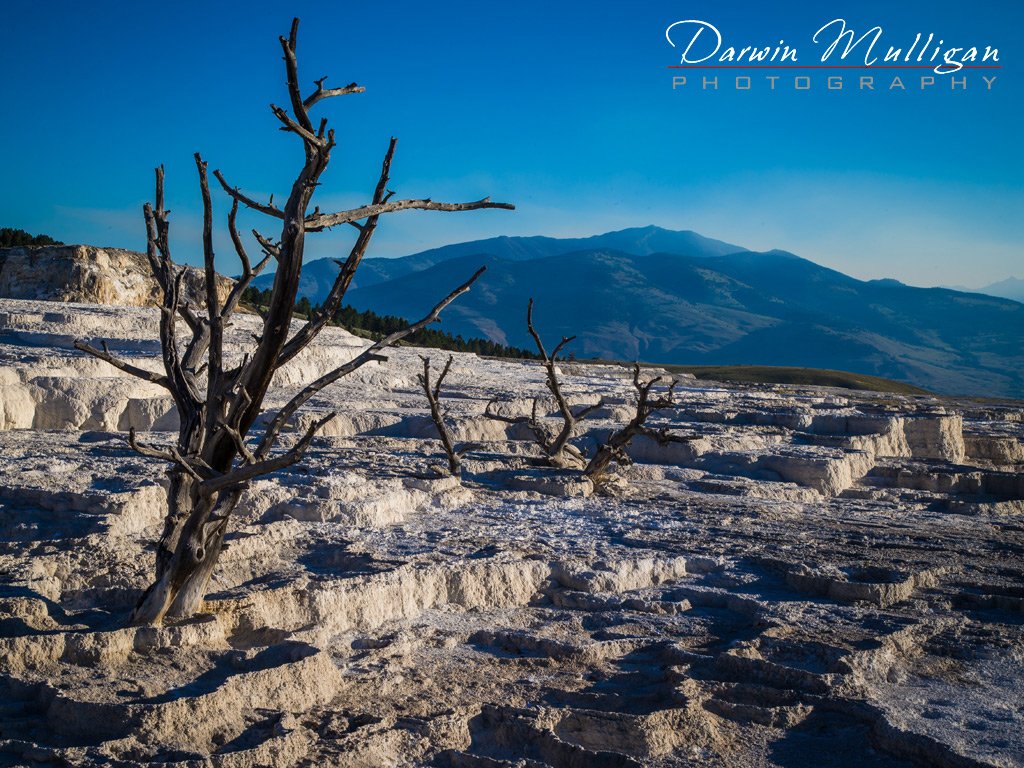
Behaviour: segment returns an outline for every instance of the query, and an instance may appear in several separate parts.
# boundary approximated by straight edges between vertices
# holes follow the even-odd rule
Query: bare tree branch
[[[487,209],[515,210],[514,204],[492,202],[489,198],[463,203],[436,202],[429,199],[410,199],[373,203],[345,211],[329,214],[320,213],[308,216],[305,220],[305,229],[309,232],[315,232],[343,224],[356,222],[369,217],[406,210],[424,210],[454,212]],[[214,171],[214,175],[228,194],[249,208],[279,219],[285,219],[284,211],[271,204],[261,204],[243,193],[236,187],[231,187],[219,171]]]
[[[268,427],[256,453],[257,458],[265,458],[281,430],[294,413],[314,395],[334,382],[369,362],[383,360],[377,352],[394,344],[439,319],[440,312],[460,296],[469,291],[474,282],[486,271],[486,267],[481,267],[471,278],[454,290],[440,302],[422,319],[377,341],[350,361],[329,372],[308,385],[281,409]]]
[[[254,278],[260,274],[272,258],[272,254],[265,250],[266,255],[254,268],[252,266],[236,225],[236,220],[238,208],[238,201],[233,199],[231,210],[228,217],[228,229],[237,254],[242,264],[243,270],[242,274],[232,287],[221,313],[222,319],[226,322],[235,311],[242,297]]]
[[[576,421],[583,420],[593,412],[605,405],[605,401],[602,397],[598,402],[591,405],[585,406],[574,413],[573,416]]]
[[[456,450],[450,431],[445,422],[439,399],[441,386],[450,369],[453,359],[451,354],[432,388],[430,378],[430,358],[420,355],[423,365],[423,372],[417,377],[427,397],[432,419],[438,431],[440,439],[448,459],[450,473],[454,476],[461,476],[461,466],[460,453]]]
[[[436,381],[434,389],[434,397],[435,399],[439,398],[441,386],[449,371],[454,358],[451,354]],[[429,358],[425,362],[427,363],[427,367],[429,367]]]
[[[425,210],[450,212],[486,209],[497,209],[514,210],[515,206],[511,204],[491,202],[489,197],[477,201],[462,203],[452,203],[436,202],[430,199],[413,199],[392,201],[367,205],[357,208],[332,214],[322,214],[308,217],[306,221],[307,231],[317,231],[342,224],[361,220],[370,216],[407,210]]]
[[[483,417],[511,424],[525,424],[532,432],[535,440],[545,455],[550,455],[551,439],[538,417],[538,407],[539,399],[535,397],[532,402],[531,414],[528,416],[524,415],[516,416],[507,416],[493,412],[490,407],[496,402],[498,398],[492,398],[485,407]]]
[[[603,405],[603,399],[574,413],[562,392],[556,365],[557,356],[576,336],[563,337],[549,356],[542,340],[533,323],[533,298],[528,301],[527,316],[527,328],[537,347],[546,373],[546,386],[554,397],[564,425],[554,439],[549,438],[536,419],[536,400],[534,410],[534,416],[529,423],[542,448],[552,462],[558,466],[564,465],[568,461],[574,464],[579,460],[575,457],[567,458],[565,454],[566,449],[579,421]]]
[[[252,209],[273,217],[280,219],[284,219],[284,212],[273,204],[272,200],[267,204],[261,204],[244,194],[236,187],[231,187],[219,170],[215,170],[213,174],[227,194],[234,199]]]
[[[358,268],[367,250],[377,225],[379,214],[368,218],[365,225],[360,226],[360,233],[337,277],[329,293],[316,316],[309,320],[286,344],[279,358],[279,365],[283,365],[292,359],[315,338],[327,323],[334,318]],[[374,202],[386,200],[390,170],[398,139],[392,137],[382,165],[382,169],[374,194]]]
[[[205,288],[208,318],[212,325],[219,314],[216,285],[217,277],[212,236],[213,217],[212,204],[207,175],[207,164],[198,152],[194,156],[200,180],[200,188],[204,214],[202,242],[203,241]]]
[[[163,167],[157,169],[157,194],[158,207],[154,209],[149,203],[143,205],[148,234],[147,251],[154,274],[162,288],[163,296],[161,309],[160,336],[163,362],[170,390],[183,419],[195,413],[198,403],[198,395],[193,382],[187,376],[178,354],[176,336],[176,319],[181,304],[179,297],[185,272],[181,270],[175,272],[166,241],[168,229],[167,213],[163,208]],[[194,319],[193,334],[200,326],[199,319]]]
[[[303,103],[304,107],[308,111],[317,103],[323,99],[357,93],[365,92],[365,88],[353,83],[343,87],[330,89],[325,89],[322,84],[328,79],[324,77],[314,81],[317,87],[316,91],[306,98]]]
[[[129,430],[128,442],[131,448],[141,455],[162,460],[174,464],[193,477],[198,480],[204,480],[203,476],[195,467],[196,462],[190,461],[183,456],[176,447],[172,447],[166,451],[163,451],[138,443],[135,430],[133,426]]]
[[[626,425],[609,437],[584,469],[584,474],[592,479],[600,488],[605,482],[611,463],[628,464],[629,460],[626,449],[635,436],[646,436],[664,446],[672,442],[683,443],[693,441],[694,437],[671,434],[667,429],[655,430],[646,426],[645,422],[655,411],[675,407],[674,394],[678,382],[674,378],[663,395],[652,398],[652,389],[662,381],[663,377],[656,377],[644,382],[640,380],[640,364],[635,362],[633,372],[633,384],[637,392],[637,403],[635,415]]]
[[[552,360],[556,359],[564,347],[576,339],[576,335],[568,337],[563,337],[557,345],[552,353],[551,358]]]
[[[288,38],[281,37],[280,40],[284,54],[289,94],[293,113],[300,126],[312,135],[313,127],[300,94],[296,52],[299,20],[294,18]]]
[[[276,117],[283,123],[283,130],[291,131],[298,135],[306,142],[318,147],[323,139],[313,133],[311,127],[308,129],[293,120],[284,109],[275,105],[271,104],[271,110]]]
[[[217,276],[212,235],[213,211],[207,173],[207,164],[198,152],[194,156],[200,180],[200,188],[204,214],[203,227],[204,278],[209,332],[208,351],[206,406],[207,431],[211,433],[217,421],[217,402],[219,381],[223,371],[223,318],[220,311],[217,293]]]
[[[237,228],[238,200],[233,198],[232,201],[232,206],[227,219],[229,234],[231,238],[233,245],[242,265],[243,270],[242,275],[243,279],[250,278],[253,273],[250,260],[246,249]]]
[[[332,412],[309,426],[302,438],[290,449],[284,453],[271,459],[247,463],[229,473],[202,481],[200,491],[206,495],[212,495],[244,485],[256,477],[288,467],[302,459],[309,444],[319,429],[337,415]]]
[[[111,354],[106,341],[102,341],[102,349],[95,348],[82,339],[74,341],[75,348],[94,356],[135,377],[146,380],[170,389],[171,385],[166,375],[147,370],[129,363]]]
[[[221,420],[220,428],[226,431],[232,439],[246,463],[251,464],[256,463],[256,459],[247,445],[243,436],[234,428],[229,425],[225,422]]]
[[[253,229],[252,233],[257,241],[259,243],[265,254],[274,258],[278,259],[280,255],[280,243],[274,243],[255,229]]]

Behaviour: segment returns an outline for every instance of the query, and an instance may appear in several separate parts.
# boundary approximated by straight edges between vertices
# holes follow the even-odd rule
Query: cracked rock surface
[[[132,426],[154,444],[171,440],[177,417],[163,392],[73,350],[74,338],[110,339],[110,349],[140,365],[159,365],[153,310],[0,299],[0,765],[361,766],[655,766],[1024,766],[1024,414],[1021,403],[909,397],[805,387],[742,387],[684,380],[677,410],[660,412],[651,422],[696,439],[667,446],[636,440],[621,497],[593,496],[572,471],[544,469],[525,429],[481,417],[492,396],[506,414],[529,412],[532,397],[545,392],[540,366],[457,354],[441,398],[457,440],[481,444],[466,456],[463,483],[431,472],[445,461],[416,378],[421,350],[400,349],[324,391],[298,416],[296,432],[328,409],[340,412],[299,465],[252,483],[237,512],[202,614],[163,627],[125,628],[127,614],[149,579],[164,509],[164,465],[131,452],[120,433]],[[611,366],[562,363],[567,394],[575,405],[606,399],[574,443],[587,454],[630,412],[630,372]],[[351,357],[366,342],[333,328],[278,375],[267,406],[285,403],[293,388]],[[231,337],[240,345],[256,322],[239,316]]]

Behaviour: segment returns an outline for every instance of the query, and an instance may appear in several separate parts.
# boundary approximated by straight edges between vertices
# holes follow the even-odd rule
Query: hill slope
[[[1024,334],[1024,305],[1008,300],[941,289],[916,289],[891,280],[861,281],[784,252],[689,256],[670,253],[632,254],[605,248],[520,261],[476,255],[448,259],[421,271],[353,290],[347,298],[355,307],[419,318],[435,300],[486,262],[488,271],[473,291],[446,311],[444,329],[519,346],[530,345],[523,318],[528,297],[536,297],[536,322],[547,338],[577,334],[572,350],[579,356],[696,365],[778,365],[837,369],[906,381],[937,392],[1024,397],[1024,355],[1019,347]]]

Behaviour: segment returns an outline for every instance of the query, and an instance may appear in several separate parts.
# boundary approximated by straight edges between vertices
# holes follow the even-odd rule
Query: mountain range
[[[980,288],[974,289],[963,286],[946,286],[957,291],[978,293],[998,297],[1011,299],[1020,302],[1024,302],[1024,279],[1013,277],[1008,278],[992,283]]]
[[[893,280],[861,281],[784,251],[754,252],[694,233],[644,227],[584,238],[503,237],[445,246],[398,259],[365,259],[345,300],[355,307],[415,319],[484,263],[489,269],[472,290],[445,311],[441,327],[448,331],[522,347],[533,346],[524,322],[527,300],[535,298],[535,326],[554,344],[563,334],[578,336],[567,351],[581,357],[682,364],[749,364],[833,368],[905,381],[940,393],[1024,397],[1024,304],[1011,300],[941,288],[915,288]],[[339,267],[331,258],[305,264],[300,292],[316,302],[325,296]],[[272,276],[262,276],[256,287],[269,287]]]

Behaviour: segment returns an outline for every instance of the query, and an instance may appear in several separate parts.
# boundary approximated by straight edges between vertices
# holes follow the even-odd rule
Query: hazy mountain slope
[[[516,237],[499,237],[449,245],[398,258],[366,258],[360,266],[353,287],[366,287],[426,269],[450,260],[470,256],[489,256],[511,261],[525,261],[578,251],[609,249],[639,255],[663,252],[692,256],[716,256],[741,251],[740,247],[702,236],[691,231],[673,231],[653,226],[611,232],[586,238]],[[320,302],[328,293],[339,268],[334,259],[317,259],[304,265],[299,293]],[[272,286],[273,273],[259,276],[253,283],[262,289]]]
[[[590,250],[521,262],[491,257],[467,256],[451,259],[423,271],[352,291],[348,298],[355,306],[412,318],[423,315],[432,303],[486,262],[490,269],[473,290],[445,313],[444,329],[521,346],[530,344],[523,320],[527,298],[535,296],[537,324],[548,338],[577,334],[572,350],[579,356],[699,364],[768,364],[834,368],[904,380],[936,391],[1024,396],[1024,359],[1019,344],[1024,335],[1024,305],[1001,299],[940,289],[917,289],[890,280],[863,282],[784,252],[738,253],[714,257],[656,253],[641,256],[608,250]]]
[[[1009,277],[979,288],[972,288],[961,285],[948,285],[940,287],[960,292],[974,293],[1001,298],[1005,298],[1024,303],[1024,279]]]
[[[979,292],[993,296],[1011,299],[1020,302],[1024,302],[1024,279],[1014,277],[1010,277],[1000,281],[996,282],[979,289]]]

